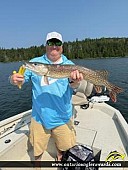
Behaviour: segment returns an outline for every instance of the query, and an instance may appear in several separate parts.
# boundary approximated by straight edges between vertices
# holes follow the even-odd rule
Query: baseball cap
[[[63,42],[62,37],[63,36],[59,33],[55,32],[51,32],[47,34],[46,38],[46,42],[49,40],[54,38],[60,40],[62,42]]]

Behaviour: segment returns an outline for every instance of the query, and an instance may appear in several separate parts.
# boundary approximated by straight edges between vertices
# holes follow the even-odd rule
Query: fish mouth
[[[23,68],[25,68],[40,76],[43,76],[47,74],[48,70],[48,69],[43,63],[37,62],[26,62],[23,64]]]
[[[36,64],[34,63],[30,63],[26,62],[23,64],[23,68],[30,70],[37,73],[39,72],[36,68]]]
[[[33,65],[25,62],[23,65],[24,68],[29,69],[33,68]]]

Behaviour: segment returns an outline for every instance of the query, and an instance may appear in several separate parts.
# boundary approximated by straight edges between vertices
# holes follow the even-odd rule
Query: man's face
[[[52,40],[48,40],[46,44],[46,52],[49,59],[54,62],[58,60],[60,58],[63,51],[62,42],[56,39],[50,39]]]

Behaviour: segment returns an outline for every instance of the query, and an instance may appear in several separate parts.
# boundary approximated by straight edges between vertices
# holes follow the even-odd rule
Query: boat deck
[[[78,142],[86,143],[86,144],[96,148],[98,148],[102,150],[101,160],[105,160],[111,150],[112,151],[116,150],[119,152],[125,152],[127,145],[128,144],[123,145],[123,141],[121,141],[121,135],[118,130],[119,128],[118,126],[117,128],[116,120],[114,120],[114,112],[111,111],[111,114],[107,114],[109,113],[108,108],[107,107],[107,111],[108,113],[104,114],[102,114],[102,110],[98,110],[98,109],[94,107],[93,109],[91,108],[90,108],[86,110],[81,109],[80,112],[78,107],[77,109],[78,111],[76,120],[80,122],[76,129],[78,131],[77,136]],[[105,106],[104,108],[104,113],[105,111]],[[82,133],[82,139],[81,137],[80,133],[81,135]],[[84,128],[85,129],[87,130],[84,131]]]
[[[109,153],[116,150],[120,153],[125,154],[125,160],[128,160],[128,145],[127,147],[128,139],[128,126],[121,115],[119,111],[104,103],[94,103],[96,104],[91,103],[88,109],[83,109],[79,106],[75,106],[74,117],[76,131],[77,137],[77,143],[89,145],[89,146],[93,147],[95,155],[100,149],[101,151],[100,161],[105,161]],[[17,115],[14,120],[12,118],[8,124],[3,127],[1,124],[0,130],[1,134],[0,145],[0,160],[34,160],[33,151],[28,142],[29,129],[30,119],[31,110],[24,113],[20,116]],[[48,147],[47,151],[43,154],[42,160],[55,160],[56,154],[56,150],[53,139],[51,137]],[[15,168],[5,168],[1,168],[1,170],[11,170]],[[40,169],[53,170],[58,168],[42,168]],[[15,170],[25,170],[26,168],[19,168]],[[118,168],[118,170],[119,170],[128,169],[128,168]],[[4,142],[10,139],[9,144]],[[117,168],[109,168],[111,170],[116,170]],[[27,168],[28,170],[32,170],[34,168]],[[101,169],[106,170],[107,168],[98,168]],[[5,124],[6,119],[3,123]],[[120,160],[122,159],[117,159]]]

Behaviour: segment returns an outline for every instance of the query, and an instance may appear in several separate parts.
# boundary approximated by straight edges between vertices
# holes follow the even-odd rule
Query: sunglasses
[[[46,45],[47,44],[49,46],[61,46],[62,44],[62,42],[60,41],[47,41]]]

